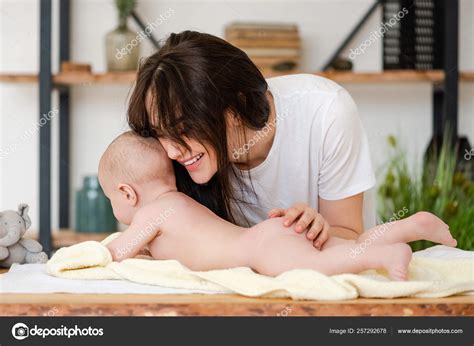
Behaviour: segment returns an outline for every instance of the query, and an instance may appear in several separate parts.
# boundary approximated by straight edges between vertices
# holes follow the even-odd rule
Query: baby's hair
[[[142,137],[132,131],[127,131],[116,138],[111,142],[102,156],[99,165],[99,171],[109,179],[119,180],[124,183],[131,183],[140,184],[158,180],[168,181],[170,177],[174,177],[174,173],[171,161],[166,155],[166,153],[158,140],[152,137]]]

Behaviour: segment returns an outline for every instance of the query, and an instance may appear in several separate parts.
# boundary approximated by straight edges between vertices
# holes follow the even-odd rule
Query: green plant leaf
[[[439,155],[430,155],[424,163],[421,174],[414,173],[409,168],[405,151],[398,147],[396,138],[392,136],[387,137],[391,155],[387,163],[384,179],[378,190],[378,211],[379,219],[383,222],[387,222],[394,214],[406,207],[409,211],[402,217],[408,217],[422,210],[430,212],[441,218],[449,225],[453,237],[457,239],[459,248],[467,250],[474,250],[474,183],[463,174],[456,171],[456,149],[452,147],[448,131],[446,131]],[[420,250],[433,245],[433,243],[426,241],[419,241],[411,244],[413,250]]]

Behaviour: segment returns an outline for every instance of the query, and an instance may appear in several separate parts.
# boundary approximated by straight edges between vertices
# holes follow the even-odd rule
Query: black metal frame
[[[142,20],[140,18],[135,11],[132,11],[131,15],[134,20],[141,29],[143,31],[147,30],[146,29],[146,27]],[[147,36],[148,38],[157,49],[161,46],[159,44],[158,42],[151,33],[148,35]]]
[[[459,0],[445,0],[445,26],[444,49],[444,72],[445,76],[444,80],[443,119],[441,123],[442,129],[448,129],[451,133],[450,135],[453,143],[457,140],[458,132],[458,97],[459,75],[458,63],[459,35]]]
[[[52,250],[51,231],[51,122],[47,121],[39,130],[39,184],[40,182],[39,190],[39,237],[44,250],[48,253]],[[40,50],[39,93],[39,119],[51,111],[51,95],[53,88],[51,69],[51,51],[52,15],[52,0],[42,0],[40,7]]]
[[[459,75],[458,63],[459,35],[459,0],[445,0],[444,5],[445,12],[444,13],[444,58],[443,64],[444,80],[440,83],[434,83],[432,97],[433,103],[433,136],[426,152],[428,156],[438,153],[442,145],[444,136],[447,134],[454,145],[459,141],[458,132],[458,97]],[[463,139],[468,144],[467,137]]]
[[[57,89],[59,94],[59,228],[70,228],[70,114],[70,86],[55,86],[53,82],[51,53],[52,37],[52,0],[40,0],[40,61],[39,84],[39,119],[53,110],[51,99],[53,90]],[[51,216],[51,157],[52,153],[51,138],[51,122],[47,121],[39,130],[40,143],[39,160],[39,203],[40,207],[39,224],[39,239],[45,251],[50,254],[53,249],[51,234],[52,227]],[[59,63],[70,60],[70,0],[59,0]],[[136,12],[132,12],[132,17],[143,31],[146,27]],[[156,48],[160,48],[158,42],[151,34],[147,36]]]
[[[60,115],[59,122],[59,228],[68,228],[70,224],[70,140],[70,104],[69,100],[70,94],[69,86],[64,86],[59,91],[59,111]],[[59,5],[60,19],[59,26],[60,30],[59,35],[59,58],[60,64],[70,59],[70,0],[60,0]]]
[[[370,17],[377,7],[382,4],[382,0],[376,0],[374,4],[369,8],[356,25],[349,33],[348,35],[344,40],[338,47],[326,64],[323,66],[322,70],[325,71],[329,69],[334,61],[337,59],[340,54],[346,47],[363,26]]]

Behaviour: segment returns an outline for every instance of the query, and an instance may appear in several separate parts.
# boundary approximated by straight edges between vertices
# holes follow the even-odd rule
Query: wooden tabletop
[[[474,316],[474,296],[458,296],[436,299],[405,298],[397,299],[362,299],[339,301],[296,301],[289,299],[278,299],[252,298],[235,295],[204,295],[200,294],[182,295],[148,294],[78,294],[57,293],[53,294],[0,294],[0,315],[11,316],[162,316]]]
[[[150,294],[73,294],[69,293],[27,294],[6,293],[0,295],[0,315],[7,316],[474,316],[474,296],[457,296],[433,299],[411,298],[385,299],[361,299],[338,301],[297,301],[289,299],[261,298],[252,298],[236,295],[228,295],[216,294],[209,295],[197,294],[186,295]],[[0,274],[8,270],[1,268]]]

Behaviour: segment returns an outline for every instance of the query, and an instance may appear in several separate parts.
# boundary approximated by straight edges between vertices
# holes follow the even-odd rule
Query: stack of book
[[[226,27],[225,33],[225,37],[228,42],[243,50],[261,70],[266,71],[270,70],[277,71],[289,71],[297,69],[300,63],[301,57],[301,43],[297,25],[288,24],[241,23],[232,23]]]

